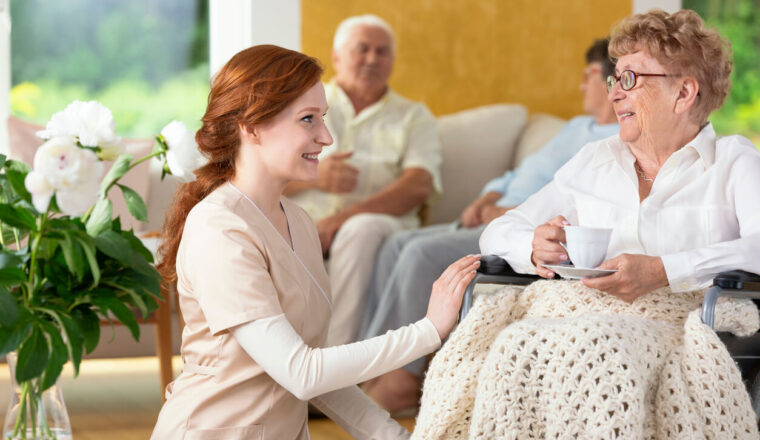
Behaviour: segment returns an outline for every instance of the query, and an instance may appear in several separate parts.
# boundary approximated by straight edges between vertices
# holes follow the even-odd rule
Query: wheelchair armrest
[[[527,285],[540,278],[536,275],[521,274],[514,271],[504,259],[495,255],[487,255],[481,257],[481,264],[475,276],[466,289],[463,300],[459,318],[460,323],[467,314],[472,306],[474,286],[479,283],[521,285]]]
[[[701,317],[703,323],[712,328],[714,327],[714,314],[716,302],[720,296],[727,296],[737,298],[744,298],[760,300],[760,276],[756,274],[739,270],[735,270],[719,273],[713,280],[713,285],[707,292],[703,301]]]

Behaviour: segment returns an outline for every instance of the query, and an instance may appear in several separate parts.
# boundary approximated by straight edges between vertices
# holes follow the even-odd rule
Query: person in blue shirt
[[[379,253],[368,295],[360,339],[370,338],[416,321],[425,315],[431,285],[448,265],[465,255],[479,253],[478,240],[486,224],[522,202],[552,180],[554,173],[581,149],[585,144],[617,134],[619,127],[612,107],[607,98],[605,78],[615,71],[607,51],[608,39],[599,39],[588,49],[581,90],[584,95],[584,111],[589,114],[571,119],[556,136],[537,152],[525,159],[518,167],[487,183],[480,196],[463,211],[460,220],[454,224],[438,225],[393,234],[384,244]],[[395,370],[364,384],[364,391],[382,407],[392,413],[417,407],[426,358],[420,358],[401,369]]]

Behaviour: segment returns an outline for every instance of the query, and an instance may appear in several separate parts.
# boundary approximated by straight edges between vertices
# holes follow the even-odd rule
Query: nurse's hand
[[[586,286],[603,291],[630,303],[639,297],[661,287],[667,286],[669,282],[661,258],[659,257],[636,254],[624,254],[604,262],[597,269],[618,270],[614,273],[603,277],[582,279],[582,283]]]
[[[537,227],[534,233],[532,244],[531,262],[535,265],[537,274],[542,277],[547,278],[553,278],[555,273],[542,265],[551,264],[560,264],[568,259],[566,250],[559,244],[565,241],[565,233],[563,227],[571,224],[562,216],[558,216]]]
[[[469,255],[458,260],[450,265],[434,283],[433,285],[426,317],[432,322],[437,330],[441,341],[447,337],[456,323],[465,290],[474,277],[480,264],[480,255]]]

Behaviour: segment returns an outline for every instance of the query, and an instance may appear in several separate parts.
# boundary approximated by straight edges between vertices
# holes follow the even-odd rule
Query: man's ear
[[[684,113],[693,107],[699,96],[699,82],[694,78],[689,76],[684,78],[681,83],[675,103],[674,111],[678,114]]]
[[[331,61],[334,68],[337,64],[339,60],[339,56],[337,50],[333,49],[331,53]]]

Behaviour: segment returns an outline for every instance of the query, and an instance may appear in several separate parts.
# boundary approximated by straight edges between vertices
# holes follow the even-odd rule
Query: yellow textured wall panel
[[[380,15],[394,28],[397,40],[397,55],[390,86],[401,94],[426,103],[438,115],[486,104],[504,102],[522,103],[532,112],[546,112],[567,118],[582,112],[580,85],[585,51],[594,38],[606,35],[615,24],[631,13],[631,0],[479,0],[475,1],[433,0],[302,0],[302,51],[320,59],[326,68],[326,80],[334,73],[330,60],[333,33],[340,21],[348,16],[369,13]]]

